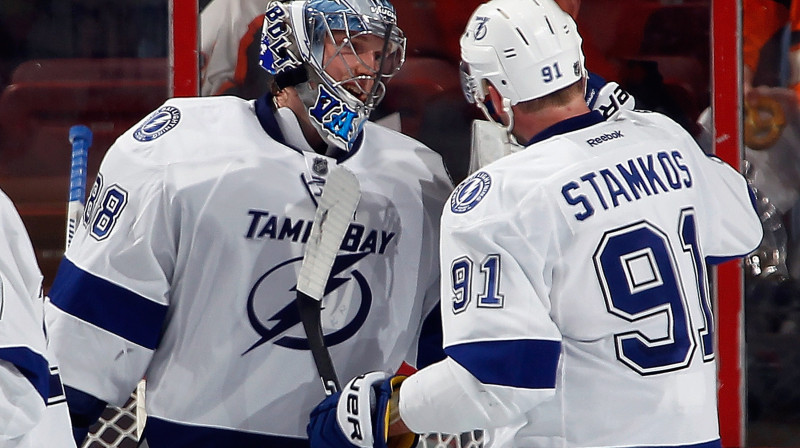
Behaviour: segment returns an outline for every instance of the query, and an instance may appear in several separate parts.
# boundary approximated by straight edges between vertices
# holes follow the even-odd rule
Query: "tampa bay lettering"
[[[250,222],[245,237],[254,240],[268,239],[275,240],[289,240],[296,242],[306,243],[310,235],[313,221],[300,219],[294,220],[288,217],[281,217],[262,210],[249,210]],[[369,230],[359,223],[350,223],[340,249],[347,251],[384,254],[388,245],[396,235],[396,233],[373,229]]]
[[[675,150],[670,152],[664,151],[639,157],[596,171],[589,172],[563,185],[561,191],[563,197],[570,206],[578,207],[578,211],[574,215],[577,220],[582,221],[594,215],[598,208],[605,210],[618,207],[624,201],[630,203],[654,195],[676,191],[694,186],[689,168],[683,162],[683,156],[679,151]]]

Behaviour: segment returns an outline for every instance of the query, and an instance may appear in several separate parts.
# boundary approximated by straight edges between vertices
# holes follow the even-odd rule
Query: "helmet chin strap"
[[[515,144],[520,145],[516,138],[513,134],[512,131],[514,127],[514,115],[513,111],[511,107],[511,101],[507,98],[503,98],[502,103],[503,107],[503,111],[507,114],[509,122],[508,126],[506,126],[506,131],[508,135],[509,141]]]
[[[520,144],[512,132],[514,125],[514,114],[511,106],[511,101],[507,98],[502,98],[502,108],[504,113],[508,116],[509,124],[505,125],[501,122],[499,122],[491,115],[483,101],[476,101],[475,104],[489,121],[505,129],[507,136],[509,142],[516,145]]]

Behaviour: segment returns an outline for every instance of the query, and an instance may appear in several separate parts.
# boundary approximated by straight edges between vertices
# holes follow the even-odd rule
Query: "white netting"
[[[90,429],[90,434],[82,446],[84,448],[135,448],[137,444],[138,438],[136,432],[137,427],[136,410],[136,401],[134,395],[122,408],[110,407],[106,408],[98,422]]]
[[[482,431],[474,431],[458,435],[438,434],[428,434],[421,437],[417,448],[481,448],[483,445],[483,435]]]
[[[90,430],[89,435],[81,448],[136,448],[139,439],[147,416],[144,411],[144,392],[145,384],[144,380],[139,383],[136,391],[132,393],[130,398],[121,408],[113,407],[107,407],[96,424]]]

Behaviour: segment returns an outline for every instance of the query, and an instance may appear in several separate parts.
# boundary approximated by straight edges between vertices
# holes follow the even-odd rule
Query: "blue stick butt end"
[[[76,140],[83,140],[87,148],[91,146],[92,140],[92,132],[87,126],[83,125],[75,125],[70,127],[69,134],[69,140],[71,144],[74,144]]]

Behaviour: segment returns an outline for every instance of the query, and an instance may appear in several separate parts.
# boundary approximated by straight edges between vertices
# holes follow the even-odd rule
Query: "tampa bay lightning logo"
[[[298,265],[303,261],[301,256],[281,263],[271,269],[257,280],[248,297],[248,316],[251,326],[261,337],[242,354],[244,355],[269,341],[276,345],[295,350],[308,350],[309,346],[302,327],[296,299],[296,283],[289,289],[285,281],[288,275],[294,278]],[[344,273],[349,268],[370,253],[368,252],[346,254],[337,256],[326,286],[322,304],[327,307],[326,300],[329,294],[341,288],[351,287],[350,302],[348,309],[355,308],[355,312],[344,316],[335,316],[331,319],[336,329],[324,335],[325,345],[332,346],[339,344],[352,337],[362,326],[366,320],[372,305],[372,293],[367,280],[357,269]],[[279,310],[275,311],[275,303],[284,305]],[[357,300],[361,300],[356,309]]]
[[[163,106],[155,112],[135,131],[133,135],[135,139],[141,142],[146,142],[151,141],[163,135],[177,125],[181,117],[181,113],[179,109],[173,106]]]
[[[450,200],[450,206],[453,213],[459,214],[463,214],[474,208],[487,194],[490,188],[492,183],[490,175],[485,172],[481,171],[461,183],[452,194]]]
[[[487,22],[491,19],[488,17],[483,17],[479,16],[475,18],[478,23],[474,33],[474,37],[476,41],[481,40],[486,37],[488,31]]]

